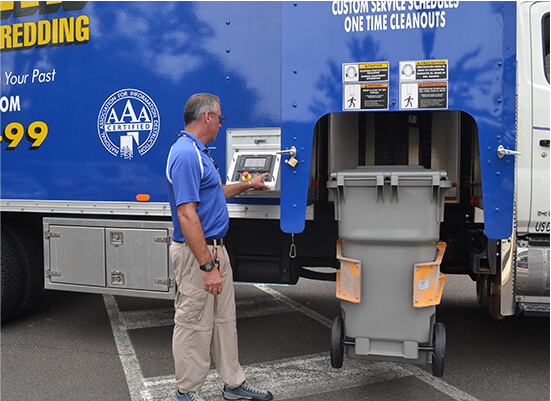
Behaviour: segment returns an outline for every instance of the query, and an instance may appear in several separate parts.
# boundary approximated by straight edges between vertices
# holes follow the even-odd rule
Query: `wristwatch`
[[[208,261],[204,264],[199,266],[202,271],[208,272],[212,271],[215,266],[214,262],[212,261]]]

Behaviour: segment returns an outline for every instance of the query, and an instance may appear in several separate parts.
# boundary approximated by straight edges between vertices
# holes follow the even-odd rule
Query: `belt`
[[[216,246],[224,246],[225,242],[225,237],[224,237],[220,239],[205,239],[207,245]],[[175,240],[173,241],[175,242],[188,245],[185,243],[187,242],[183,242]]]
[[[218,239],[205,239],[207,245],[218,246],[224,246],[225,242],[225,237]]]

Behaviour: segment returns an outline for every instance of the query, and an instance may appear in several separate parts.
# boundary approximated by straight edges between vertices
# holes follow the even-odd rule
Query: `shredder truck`
[[[337,256],[339,233],[332,194],[327,185],[333,173],[364,166],[408,166],[445,171],[451,187],[447,188],[438,241],[447,244],[439,267],[443,274],[468,274],[476,284],[478,300],[496,318],[519,314],[549,315],[550,153],[549,2],[430,1],[146,2],[2,1],[0,30],[1,86],[1,290],[2,320],[14,318],[32,306],[42,289],[172,299],[176,290],[168,251],[172,230],[166,184],[166,157],[183,126],[183,104],[192,93],[209,92],[220,96],[225,122],[210,150],[226,183],[239,182],[266,171],[268,190],[246,192],[228,202],[230,226],[226,242],[236,281],[295,284],[300,277],[333,280],[341,266]],[[321,273],[315,266],[335,267],[335,273]],[[391,229],[400,230],[401,221],[388,221]],[[357,214],[374,213],[369,207],[359,208]]]

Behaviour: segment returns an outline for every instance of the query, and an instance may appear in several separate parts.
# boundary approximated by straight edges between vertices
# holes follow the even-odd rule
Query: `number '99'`
[[[24,126],[17,122],[12,122],[5,127],[2,138],[0,136],[0,141],[5,140],[9,143],[7,147],[8,150],[12,150],[16,148],[24,137],[24,135],[31,144],[30,149],[35,149],[39,148],[47,136],[48,134],[48,125],[41,121],[35,121],[28,126],[27,130],[25,130]]]

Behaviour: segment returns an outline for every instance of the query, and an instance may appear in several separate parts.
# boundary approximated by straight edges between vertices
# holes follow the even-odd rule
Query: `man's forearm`
[[[242,182],[234,184],[224,185],[223,187],[225,198],[225,199],[229,199],[240,194],[250,188],[252,188],[250,181],[245,181],[247,182]]]

